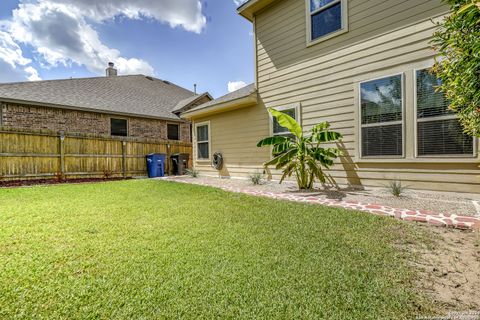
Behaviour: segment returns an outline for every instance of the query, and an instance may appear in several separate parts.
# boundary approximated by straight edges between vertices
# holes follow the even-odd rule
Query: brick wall
[[[0,124],[6,127],[22,129],[43,129],[53,131],[64,131],[74,133],[85,133],[105,135],[110,135],[110,118],[121,118],[128,119],[129,134],[132,137],[162,139],[167,139],[167,123],[179,123],[180,127],[180,141],[190,142],[190,123],[151,119],[135,117],[125,117],[98,113],[43,107],[21,105],[5,103],[1,105],[1,119]]]

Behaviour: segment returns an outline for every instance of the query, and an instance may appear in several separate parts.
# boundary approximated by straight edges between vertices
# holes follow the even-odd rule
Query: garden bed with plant
[[[326,189],[320,184],[314,184],[312,190],[298,190],[297,184],[292,181],[285,181],[281,184],[277,181],[268,181],[262,175],[257,185],[252,182],[253,178],[247,179],[232,179],[209,177],[201,175],[195,178],[189,176],[175,177],[170,177],[167,179],[221,188],[236,188],[244,190],[246,193],[253,192],[259,192],[314,197],[323,200],[332,200],[350,202],[356,202],[364,204],[379,205],[402,209],[419,210],[470,216],[480,216],[476,209],[473,201],[480,201],[480,194],[474,194],[430,191],[426,190],[416,190],[404,188],[398,197],[393,194],[392,187],[388,185],[384,187],[367,187],[363,189],[348,188],[334,189]]]
[[[0,188],[22,187],[25,186],[48,185],[63,184],[93,183],[98,182],[115,181],[129,179],[131,178],[78,178],[76,179],[41,179],[19,180],[0,180]]]

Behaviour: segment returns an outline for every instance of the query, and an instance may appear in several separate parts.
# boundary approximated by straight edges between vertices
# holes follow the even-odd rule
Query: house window
[[[346,0],[306,0],[307,2],[308,13],[307,25],[309,32],[309,42],[314,41],[331,35],[331,36],[342,31],[347,31],[347,9]]]
[[[197,155],[197,159],[202,160],[208,160],[210,157],[210,143],[209,124],[205,123],[203,124],[198,124],[196,127],[196,133]]]
[[[366,82],[360,84],[361,106],[361,153],[362,157],[399,157],[403,155],[403,75],[396,75]]]
[[[179,125],[177,124],[167,124],[167,136],[168,140],[179,140]]]
[[[424,156],[449,155],[473,155],[473,138],[463,133],[462,127],[454,113],[448,109],[449,104],[443,93],[437,92],[435,88],[441,84],[440,80],[428,69],[416,70],[416,102],[417,108],[416,112],[417,118],[417,156]]]
[[[295,136],[287,129],[283,127],[279,124],[277,119],[274,117],[272,117],[272,121],[273,123],[272,127],[273,131],[273,135],[278,136],[288,136],[294,138]],[[295,119],[298,123],[299,119],[299,106],[289,106],[287,107],[275,108],[276,110],[286,114]]]
[[[111,118],[111,135],[114,136],[128,136],[128,123],[126,119],[117,119]]]

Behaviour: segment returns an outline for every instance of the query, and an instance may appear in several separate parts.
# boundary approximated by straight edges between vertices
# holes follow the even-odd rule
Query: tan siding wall
[[[472,160],[439,159],[427,160],[414,158],[413,83],[414,69],[427,66],[433,62],[434,53],[430,48],[429,42],[435,27],[430,19],[439,17],[448,10],[439,0],[386,0],[382,1],[349,0],[349,32],[321,43],[308,47],[306,43],[306,25],[305,0],[282,0],[267,8],[256,16],[257,60],[257,70],[259,97],[268,108],[295,103],[301,103],[303,125],[307,130],[313,125],[321,121],[329,121],[333,128],[344,134],[343,146],[347,154],[330,172],[339,184],[364,185],[386,185],[389,180],[398,179],[413,187],[430,189],[480,192],[477,164]],[[406,158],[384,163],[370,163],[357,158],[357,135],[358,82],[395,73],[404,71],[406,79]]]
[[[264,106],[252,106],[203,118],[195,119],[194,124],[208,121],[210,122],[211,142],[211,153],[220,152],[224,155],[225,164],[223,170],[220,172],[220,176],[231,177],[246,177],[257,170],[263,170],[262,165],[269,157],[269,151],[266,147],[261,149],[256,147],[256,143],[261,139],[269,135],[269,122],[268,114]],[[219,172],[212,168],[209,161],[202,161],[194,160],[195,168],[205,175],[218,175]],[[194,150],[194,159],[196,159],[196,153]],[[196,134],[194,131],[194,144]]]

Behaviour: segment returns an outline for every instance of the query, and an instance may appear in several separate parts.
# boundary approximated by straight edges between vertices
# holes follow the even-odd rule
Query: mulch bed
[[[61,180],[55,179],[45,179],[23,180],[0,181],[0,188],[11,188],[28,186],[45,185],[66,184],[87,183],[91,183],[111,181],[115,181],[131,179],[132,178],[107,178],[109,179],[101,178],[79,178],[77,179],[65,179]]]

